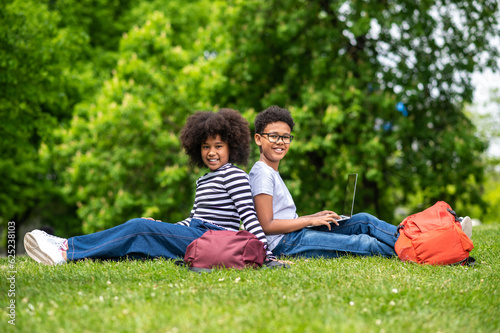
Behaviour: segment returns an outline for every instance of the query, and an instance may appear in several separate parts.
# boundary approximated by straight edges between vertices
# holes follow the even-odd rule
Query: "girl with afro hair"
[[[173,259],[184,256],[188,245],[209,230],[227,230],[238,231],[242,222],[245,229],[253,234],[267,246],[267,240],[255,213],[248,175],[232,163],[246,165],[250,151],[250,134],[248,123],[239,112],[231,109],[221,109],[216,113],[206,111],[198,112],[189,117],[180,137],[182,145],[190,159],[191,164],[198,167],[207,167],[210,171],[197,180],[195,200],[189,217],[175,224],[167,223],[149,218],[135,218],[115,227],[95,233],[66,239],[50,235],[40,230],[34,230],[25,234],[24,243],[27,254],[37,262],[49,265],[55,265],[87,258],[105,259],[126,257],[137,258],[152,258],[161,257]],[[274,259],[272,253],[268,250],[268,259]]]

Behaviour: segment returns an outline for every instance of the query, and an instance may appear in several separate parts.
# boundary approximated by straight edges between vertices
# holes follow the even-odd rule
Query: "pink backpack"
[[[247,267],[261,267],[266,259],[266,251],[262,242],[254,235],[247,231],[243,230],[237,232],[226,230],[210,230],[188,245],[184,258],[185,263],[191,267],[207,269],[211,269],[215,267],[222,268],[230,268],[241,269]]]

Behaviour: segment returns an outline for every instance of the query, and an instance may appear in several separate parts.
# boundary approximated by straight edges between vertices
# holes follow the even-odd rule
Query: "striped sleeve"
[[[187,218],[187,219],[174,223],[180,225],[181,225],[189,227],[191,218]]]
[[[267,249],[267,240],[259,222],[254,208],[253,199],[249,183],[249,177],[243,170],[233,167],[228,170],[224,177],[224,186],[226,190],[233,202],[245,229],[249,232],[253,234],[262,242],[266,245],[267,252],[268,256],[274,257],[271,251]]]

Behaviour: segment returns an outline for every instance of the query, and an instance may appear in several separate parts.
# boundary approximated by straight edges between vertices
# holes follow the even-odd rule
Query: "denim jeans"
[[[285,234],[273,251],[276,256],[282,255],[306,257],[323,257],[332,258],[341,256],[349,253],[352,254],[366,256],[378,255],[386,257],[395,256],[394,245],[397,239],[396,233],[397,227],[380,220],[374,216],[366,213],[354,214],[349,220],[339,223],[339,226],[332,225],[331,231],[325,226],[309,228],[304,228],[300,230]]]
[[[188,245],[194,240],[200,237],[209,229],[218,230],[224,230],[223,228],[198,219],[192,219],[189,227],[163,222],[154,221],[146,219],[137,218],[128,221],[125,223],[106,230],[91,234],[73,237],[68,239],[68,247],[67,256],[68,260],[78,260],[86,258],[97,258],[108,259],[125,257],[136,258],[152,258],[161,257],[174,259],[179,258],[183,258]]]

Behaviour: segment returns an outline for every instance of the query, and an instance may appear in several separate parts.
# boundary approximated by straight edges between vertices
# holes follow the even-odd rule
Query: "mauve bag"
[[[184,259],[185,263],[191,267],[209,269],[216,268],[229,268],[242,269],[248,267],[261,267],[266,259],[266,251],[262,242],[254,235],[247,231],[242,230],[237,232],[226,230],[210,230],[188,245]]]

